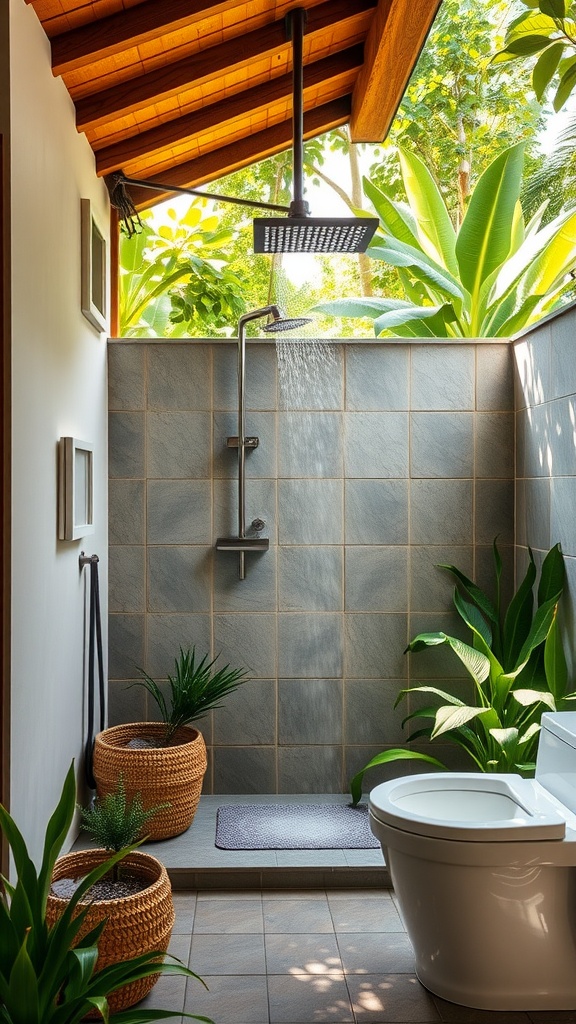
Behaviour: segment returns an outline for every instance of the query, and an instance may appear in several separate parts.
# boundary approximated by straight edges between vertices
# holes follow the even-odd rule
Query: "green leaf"
[[[434,686],[423,684],[423,685],[411,687],[401,691],[396,701],[394,706],[397,707],[400,701],[402,695],[414,692],[431,693],[439,697],[444,701],[450,702],[458,706],[463,706],[464,702],[454,695],[440,689]],[[405,721],[417,713],[413,712]],[[433,709],[433,713],[435,714],[436,709]]]
[[[547,684],[556,702],[560,701],[566,693],[568,685],[568,670],[564,651],[562,635],[558,620],[558,615],[556,610],[545,642],[544,653],[544,665]]]
[[[531,55],[541,50],[551,42],[548,35],[523,35],[510,40],[506,47],[506,52],[515,56],[524,56]]]
[[[9,983],[10,1011],[12,1024],[42,1024],[39,1017],[38,985],[35,971],[28,952],[26,938],[21,947],[10,974]]]
[[[459,300],[463,300],[463,291],[458,281],[444,269],[424,254],[420,254],[417,250],[394,239],[389,239],[377,245],[372,245],[367,253],[370,257],[379,259],[395,267],[409,268],[414,276],[435,290]]]
[[[399,150],[399,155],[405,188],[411,208],[416,218],[419,237],[423,250],[437,262],[444,265],[454,278],[458,273],[458,264],[455,256],[456,234],[444,201],[431,175],[424,163],[412,153],[406,150]]]
[[[533,587],[536,577],[536,569],[532,553],[529,548],[529,564],[525,577],[511,601],[505,617],[503,631],[503,665],[509,671],[516,665],[519,653],[529,633],[532,623],[534,602],[533,593]]]
[[[404,748],[390,748],[377,755],[368,762],[363,769],[354,776],[350,783],[350,788],[352,799],[352,806],[356,806],[360,800],[362,795],[362,783],[365,772],[371,768],[383,764],[399,760],[408,760],[412,759],[419,760],[432,764],[441,769],[446,770],[444,765],[432,756],[413,751],[408,750]]]
[[[560,544],[555,544],[548,552],[542,564],[540,581],[538,589],[538,606],[553,598],[559,599],[562,593],[565,583],[565,567]]]
[[[452,706],[443,706],[437,710],[435,725],[431,735],[433,739],[449,731],[457,730],[466,723],[480,716],[489,713],[490,709],[479,707],[464,706],[456,708]]]
[[[488,730],[490,734],[504,751],[508,753],[513,749],[515,750],[518,742],[518,730],[514,727],[509,727],[507,728],[492,728]]]
[[[83,997],[95,971],[98,958],[98,947],[93,945],[89,947],[76,949],[71,950],[72,962],[73,966],[70,975],[69,979],[64,991],[64,995],[71,1000]]]
[[[424,320],[435,318],[440,314],[443,323],[445,321],[442,315],[444,310],[451,310],[453,315],[454,312],[449,303],[441,306],[420,306],[406,307],[402,309],[390,311],[379,316],[374,322],[374,329],[376,337],[381,335],[383,331],[392,329],[397,326],[419,320]]]
[[[557,600],[553,598],[540,606],[536,611],[533,622],[532,627],[520,652],[514,672],[517,675],[521,669],[527,662],[533,650],[545,641],[551,627],[556,612]]]
[[[480,177],[472,194],[456,243],[456,253],[462,284],[470,291],[473,314],[471,322],[472,335],[478,330],[483,315],[478,302],[483,282],[499,267],[505,262],[510,252],[515,206],[519,199],[524,155],[524,143],[519,143],[503,153],[493,161]]]
[[[489,597],[471,580],[455,566],[450,564],[437,563],[437,567],[449,571],[462,585],[465,591],[472,600],[479,608],[493,625],[498,622],[498,616],[497,611]]]
[[[322,312],[341,317],[359,317],[373,319],[382,314],[394,310],[409,309],[413,308],[413,304],[404,300],[385,299],[375,298],[340,299],[319,303],[312,307],[312,312]]]
[[[72,761],[67,773],[59,802],[47,825],[42,861],[39,877],[39,888],[41,903],[41,913],[45,914],[46,902],[55,863],[70,830],[74,816],[76,796],[76,783],[74,769],[74,761]]]
[[[424,647],[437,646],[445,642],[452,649],[474,680],[479,688],[488,676],[490,671],[490,661],[486,656],[458,639],[440,632],[436,634],[419,634],[409,645],[410,651],[418,651]]]
[[[568,14],[568,4],[567,0],[540,0],[539,7],[542,13],[554,19],[562,20],[566,18]]]
[[[552,694],[543,691],[526,689],[512,689],[511,693],[514,699],[520,704],[525,707],[531,706],[538,703],[545,703],[552,711],[556,711],[556,705]]]
[[[364,176],[363,181],[364,193],[372,203],[384,227],[386,236],[391,235],[397,240],[421,250],[421,246],[418,238],[416,220],[410,208],[403,204],[394,202],[372,182]],[[376,236],[376,246],[381,241],[380,236]]]
[[[537,99],[541,102],[545,92],[556,72],[564,49],[564,43],[559,41],[553,43],[545,49],[534,66],[532,77],[533,86]]]
[[[510,41],[528,37],[541,36],[547,41],[550,36],[558,32],[558,27],[553,18],[544,13],[540,10],[533,13],[526,12],[512,22],[506,35],[505,44],[508,48]]]
[[[455,589],[453,599],[455,607],[463,620],[472,631],[481,637],[487,647],[490,648],[492,641],[492,632],[486,620],[476,604],[466,601],[456,587]]]
[[[576,66],[573,65],[562,75],[553,102],[554,111],[558,112],[565,105],[572,93],[576,85]]]

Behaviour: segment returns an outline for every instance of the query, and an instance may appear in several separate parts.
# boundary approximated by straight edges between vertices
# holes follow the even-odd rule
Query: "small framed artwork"
[[[84,316],[99,331],[107,331],[107,261],[106,240],[93,217],[90,200],[81,198],[81,308]]]
[[[58,495],[58,535],[60,540],[76,540],[94,532],[93,499],[93,457],[94,447],[91,443],[82,441],[72,437],[61,437],[58,443],[59,468]]]

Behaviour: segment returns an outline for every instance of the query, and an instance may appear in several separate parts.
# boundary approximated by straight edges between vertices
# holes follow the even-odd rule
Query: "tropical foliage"
[[[553,108],[557,111],[564,107],[576,87],[576,5],[568,0],[522,0],[526,9],[511,22],[507,30],[503,47],[493,59],[496,65],[520,61],[524,64],[528,58],[537,57],[532,70],[532,85],[537,99],[542,103],[550,85],[554,84]]]
[[[29,855],[24,838],[7,810],[0,805],[0,827],[11,849],[18,878],[14,886],[4,877],[0,899],[0,1020],[5,1024],[76,1024],[90,1012],[107,1022],[109,1017],[107,996],[123,985],[157,974],[182,975],[199,980],[195,974],[170,955],[155,951],[97,970],[98,941],[105,924],[105,920],[80,939],[79,935],[90,904],[80,903],[93,885],[135,847],[124,848],[89,873],[78,886],[61,917],[50,928],[46,921],[46,904],[54,866],[70,828],[74,812],[76,791],[73,764],[67,774],[60,800],[48,823],[41,866],[38,873]],[[167,1018],[194,1015],[166,1010],[132,1009],[114,1014],[114,1024],[138,1024]],[[209,1018],[194,1017],[210,1024]]]
[[[228,664],[214,671],[217,658],[208,662],[208,655],[204,655],[201,659],[197,659],[195,647],[186,650],[180,649],[179,657],[175,659],[175,675],[168,675],[169,693],[167,700],[158,685],[147,673],[143,672],[143,679],[132,685],[141,685],[145,687],[156,702],[166,729],[164,739],[164,745],[169,745],[175,733],[179,728],[203,717],[211,710],[221,706],[221,700],[248,679],[246,672],[242,669],[231,669]]]
[[[422,337],[508,337],[529,326],[555,307],[571,281],[570,274],[576,264],[576,210],[565,210],[543,227],[543,208],[526,224],[520,204],[524,145],[520,142],[497,157],[484,172],[475,186],[459,231],[454,228],[444,200],[426,166],[413,154],[402,150],[399,155],[408,205],[391,200],[367,179],[364,187],[380,218],[380,229],[367,254],[395,266],[404,291],[405,299],[372,298],[342,299],[320,304],[315,309],[342,317],[368,317],[373,320],[375,336]]]
[[[537,158],[536,135],[543,122],[541,105],[530,94],[528,68],[491,64],[492,55],[503,43],[501,26],[510,6],[505,0],[482,2],[475,0],[444,0],[440,8],[395,117],[388,139],[390,159],[370,167],[369,175],[375,184],[393,198],[403,198],[402,185],[393,153],[397,147],[413,153],[425,163],[442,193],[453,222],[458,225],[464,215],[467,198],[479,176],[497,154],[518,141],[526,140],[526,166],[531,177]]]
[[[418,634],[405,650],[415,652],[446,645],[460,662],[473,682],[475,703],[468,704],[455,694],[431,685],[414,686],[401,691],[397,703],[408,693],[418,693],[434,699],[435,704],[411,712],[404,722],[427,723],[409,737],[410,742],[423,737],[434,740],[442,737],[459,745],[482,772],[515,772],[530,776],[534,771],[541,716],[544,710],[565,710],[576,697],[576,693],[568,693],[568,675],[557,617],[558,605],[564,586],[565,571],[560,546],[555,544],[543,561],[535,602],[534,593],[537,571],[531,550],[527,574],[505,610],[502,605],[502,560],[494,541],[495,601],[452,564],[439,566],[455,577],[454,606],[471,635],[471,644],[440,631]],[[369,768],[403,758],[423,760],[443,769],[440,761],[416,751],[401,748],[387,750],[373,758],[350,782],[354,804],[360,799],[364,774]]]
[[[245,310],[242,279],[229,269],[227,249],[233,237],[233,232],[220,224],[218,216],[205,212],[206,200],[196,198],[181,217],[171,206],[165,212],[164,222],[155,230],[154,215],[148,211],[141,214],[142,230],[130,238],[122,235],[120,257],[120,331],[122,337],[138,337],[224,334]]]

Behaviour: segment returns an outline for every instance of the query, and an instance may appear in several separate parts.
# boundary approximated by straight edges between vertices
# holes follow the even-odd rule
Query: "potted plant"
[[[48,923],[52,924],[61,916],[82,879],[112,854],[130,847],[132,851],[92,886],[89,894],[90,903],[80,935],[105,920],[105,926],[99,941],[99,966],[104,967],[130,956],[137,956],[153,951],[167,951],[174,922],[174,912],[170,883],[165,866],[154,857],[135,848],[146,824],[165,805],[145,811],[139,793],[131,801],[127,800],[123,780],[120,776],[115,790],[81,811],[82,826],[99,844],[100,848],[72,852],[58,859],[54,867],[46,911]],[[110,996],[109,1003],[112,1012],[132,1006],[146,996],[158,979],[158,975],[152,975],[125,986]]]
[[[409,742],[424,737],[434,740],[440,737],[458,744],[471,759],[475,768],[485,772],[516,772],[529,777],[534,772],[541,716],[544,710],[566,710],[576,698],[576,693],[568,693],[568,674],[557,617],[558,604],[564,587],[565,571],[560,545],[553,546],[543,561],[534,608],[534,589],[537,573],[531,549],[526,575],[503,614],[501,607],[502,562],[495,540],[493,546],[496,598],[495,602],[456,567],[450,564],[438,566],[455,576],[454,606],[471,633],[471,645],[439,631],[419,634],[409,644],[404,653],[447,645],[459,660],[473,681],[475,702],[472,706],[443,689],[426,684],[401,690],[396,704],[408,693],[423,693],[432,697],[436,705],[412,711],[403,722],[426,722],[424,726],[411,734]],[[445,770],[444,765],[434,757],[411,749],[391,748],[375,756],[350,782],[354,806],[360,801],[364,774],[371,767],[401,759],[419,759]]]
[[[214,668],[217,658],[208,662],[208,654],[198,660],[194,648],[181,650],[175,661],[175,674],[168,676],[168,696],[146,672],[136,685],[143,685],[158,705],[161,722],[132,723],[110,727],[95,736],[93,770],[99,798],[112,792],[121,774],[129,797],[141,792],[144,809],[166,802],[170,807],[160,811],[149,824],[148,839],[160,840],[177,835],[189,828],[198,805],[207,764],[205,743],[201,732],[189,724],[199,720],[211,710],[221,706],[222,699],[249,678],[243,669],[231,669],[228,664],[218,670]]]
[[[67,774],[60,800],[47,825],[42,862],[38,872],[31,859],[23,837],[10,814],[0,804],[0,827],[12,852],[17,877],[13,885],[3,878],[0,899],[0,1018],[6,1024],[76,1024],[89,1013],[107,1021],[110,1007],[109,996],[120,987],[162,974],[175,974],[199,978],[175,958],[157,949],[129,959],[122,957],[114,964],[103,966],[99,955],[99,945],[104,927],[104,920],[93,926],[87,925],[91,905],[81,902],[93,885],[133,852],[130,847],[119,851],[93,868],[80,883],[57,919],[51,922],[47,918],[48,894],[56,861],[71,826],[74,813],[76,789],[73,763]],[[147,1009],[140,1018],[135,1010],[115,1014],[115,1024],[136,1024],[173,1017],[185,1016],[205,1020],[194,1015],[166,1010]]]

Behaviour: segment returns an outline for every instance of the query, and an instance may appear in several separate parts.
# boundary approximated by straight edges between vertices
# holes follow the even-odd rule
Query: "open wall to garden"
[[[226,448],[226,437],[237,432],[236,345],[224,342],[111,341],[109,345],[110,461],[110,724],[153,716],[141,687],[128,688],[141,667],[158,679],[166,678],[181,644],[222,655],[222,661],[247,667],[253,678],[201,726],[210,751],[205,792],[334,792],[347,789],[349,778],[376,752],[403,742],[407,702],[393,710],[398,690],[411,682],[452,680],[457,670],[448,650],[403,655],[408,640],[423,629],[462,633],[451,607],[452,580],[434,564],[449,561],[490,588],[493,537],[498,536],[511,588],[514,538],[514,395],[512,347],[499,342],[402,342],[330,343],[331,356],[309,401],[290,409],[280,386],[275,346],[269,342],[247,345],[248,433],[260,436],[260,447],[247,456],[247,521],[263,517],[271,544],[266,554],[247,556],[247,579],[237,579],[237,555],[214,551],[215,538],[237,531],[236,451]],[[459,754],[435,742],[434,755],[456,767]],[[380,777],[411,770],[407,762],[380,771]]]

